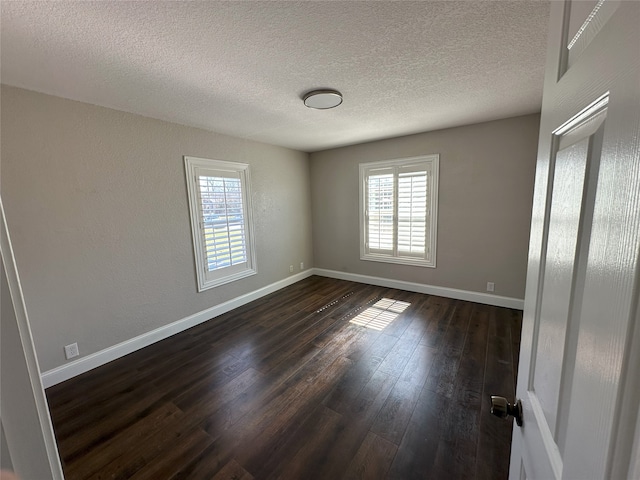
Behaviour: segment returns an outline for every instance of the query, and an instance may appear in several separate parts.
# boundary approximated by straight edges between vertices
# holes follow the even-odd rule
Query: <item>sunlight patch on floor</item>
[[[410,306],[410,303],[386,298],[382,298],[372,306],[368,308],[350,321],[350,323],[380,331],[386,327],[402,313],[406,308]]]

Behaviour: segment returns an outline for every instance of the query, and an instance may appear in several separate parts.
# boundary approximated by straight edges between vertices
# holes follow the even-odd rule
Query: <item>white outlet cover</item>
[[[79,355],[79,352],[77,343],[73,343],[64,347],[66,359],[70,359],[75,357]]]

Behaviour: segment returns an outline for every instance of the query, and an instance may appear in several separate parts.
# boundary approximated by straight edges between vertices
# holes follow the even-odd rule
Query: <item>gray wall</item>
[[[2,86],[1,101],[2,195],[40,365],[43,372],[65,363],[63,346],[78,341],[81,356],[98,351],[289,276],[289,264],[312,266],[312,253],[309,161],[307,154],[14,88]],[[258,275],[197,294],[183,161],[183,155],[249,163],[251,167]]]
[[[83,357],[289,276],[288,265],[316,267],[474,291],[484,292],[487,280],[496,282],[496,295],[523,298],[539,115],[532,115],[358,145],[310,154],[253,142],[2,85],[2,166],[1,189],[41,368],[44,372],[65,363],[62,346],[77,341]],[[358,192],[358,163],[431,153],[440,153],[440,183],[437,269],[359,261]],[[197,293],[182,155],[251,163],[258,275],[203,292]]]
[[[0,468],[7,470],[13,470],[13,466],[5,437],[4,428],[0,420]]]
[[[314,267],[485,293],[487,281],[495,282],[495,294],[515,298],[524,298],[528,241],[538,137],[539,118],[537,114],[408,136],[319,152],[311,154]],[[359,228],[358,163],[440,153],[439,207],[436,269],[359,260]]]

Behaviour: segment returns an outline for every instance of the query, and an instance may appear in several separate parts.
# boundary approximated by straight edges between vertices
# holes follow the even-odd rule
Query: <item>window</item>
[[[360,209],[361,215],[360,228],[361,260],[367,260],[423,266],[435,267],[436,246],[437,199],[439,155],[431,155],[404,159],[360,164]]]
[[[255,274],[255,251],[253,242],[249,180],[249,165],[245,164],[204,159],[184,156],[185,164],[198,284],[199,291],[230,282]]]

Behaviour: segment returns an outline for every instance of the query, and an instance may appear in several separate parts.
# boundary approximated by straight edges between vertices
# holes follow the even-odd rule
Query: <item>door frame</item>
[[[64,479],[47,401],[44,391],[18,272],[16,266],[1,196],[0,198],[0,246],[3,299],[2,314],[2,361],[10,363],[9,375],[3,375],[0,405],[2,421],[13,468],[21,478],[50,478],[56,480]]]

